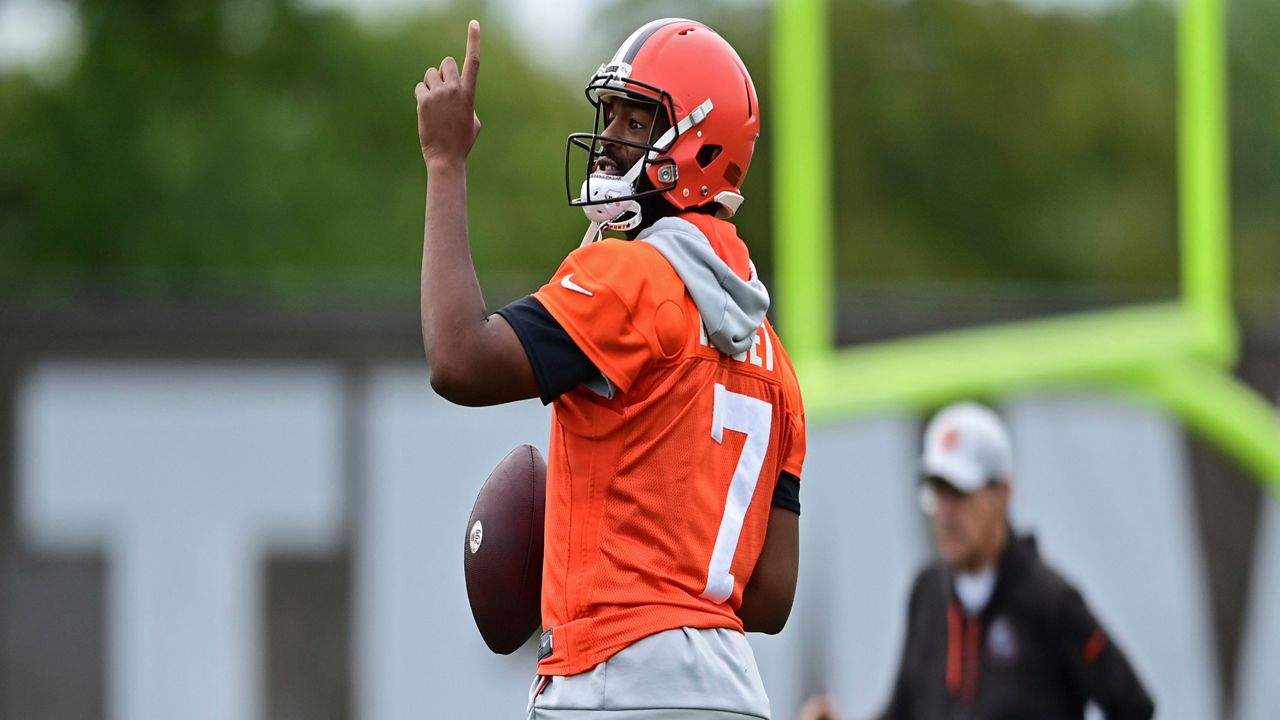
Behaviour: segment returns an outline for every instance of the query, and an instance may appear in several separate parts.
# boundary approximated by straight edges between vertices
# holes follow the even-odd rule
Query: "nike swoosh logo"
[[[593,293],[585,288],[572,281],[573,273],[570,273],[562,278],[560,285],[567,289],[589,296],[593,296]]]

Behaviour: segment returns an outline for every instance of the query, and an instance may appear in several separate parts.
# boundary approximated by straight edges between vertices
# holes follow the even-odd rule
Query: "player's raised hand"
[[[480,130],[480,122],[475,112],[475,96],[480,64],[480,29],[478,21],[472,20],[469,24],[464,65],[460,74],[456,61],[451,57],[445,57],[438,67],[430,67],[415,88],[420,143],[424,161],[429,167],[436,162],[465,162]]]

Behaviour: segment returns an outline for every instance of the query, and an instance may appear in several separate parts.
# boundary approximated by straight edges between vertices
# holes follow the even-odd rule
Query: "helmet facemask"
[[[607,230],[628,231],[639,225],[642,219],[640,199],[660,194],[675,188],[677,173],[674,161],[664,155],[679,137],[679,130],[671,126],[675,107],[669,94],[659,88],[628,78],[629,67],[621,64],[602,66],[586,89],[586,96],[595,109],[593,133],[572,133],[568,139],[566,153],[566,191],[570,205],[582,207],[591,223],[583,244],[590,242]],[[609,128],[604,106],[618,98],[651,107],[653,111],[647,140],[643,142],[603,134]],[[598,159],[605,154],[605,143],[642,150],[641,157],[619,175],[592,171]],[[577,196],[574,196],[573,157],[576,148],[585,152],[585,165]],[[656,186],[652,180],[655,176],[662,184]],[[659,136],[661,123],[667,126]],[[657,172],[648,172],[654,166]]]

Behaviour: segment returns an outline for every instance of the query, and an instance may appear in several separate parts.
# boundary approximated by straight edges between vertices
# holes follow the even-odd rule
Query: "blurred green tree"
[[[1174,24],[1169,12],[1145,0],[1098,16],[1053,12],[1037,13],[1008,2],[956,2],[952,0],[915,0],[905,3],[847,2],[831,24],[836,111],[835,144],[841,270],[856,275],[911,274],[943,278],[983,278],[1172,286],[1176,276],[1176,233]]]
[[[0,226],[5,236],[0,263],[30,278],[71,285],[104,281],[169,290],[202,285],[306,294],[333,283],[376,293],[414,294],[420,257],[424,173],[417,147],[413,87],[427,67],[462,51],[466,19],[455,12],[417,17],[395,25],[365,26],[344,13],[305,11],[284,0],[253,2],[85,0],[81,8],[85,30],[83,56],[64,84],[44,89],[21,74],[0,78],[0,157]],[[531,67],[500,32],[488,27],[479,111],[485,128],[473,156],[471,190],[474,251],[478,263],[492,274],[537,269],[546,275],[580,236],[585,220],[564,206],[562,138],[583,113],[570,105],[575,95],[562,80]]]
[[[1276,290],[1280,285],[1280,41],[1280,4],[1270,0],[1233,0],[1229,4],[1229,32],[1230,114],[1234,260],[1238,285],[1245,291]],[[1263,311],[1264,321],[1274,323],[1275,307]]]
[[[1176,8],[1159,0],[1136,0],[1097,7],[994,0],[831,0],[828,7],[837,217],[838,275],[847,281],[890,278],[1066,283],[1109,287],[1143,295],[1175,293],[1177,278],[1176,98]],[[1231,4],[1234,237],[1239,285],[1245,289],[1275,288],[1280,273],[1280,66],[1280,6],[1269,0],[1239,0]],[[769,3],[715,3],[692,10],[680,0],[613,2],[606,14],[613,23],[627,28],[653,17],[690,13],[723,31],[750,66],[765,108],[762,142],[747,183],[748,198],[738,222],[755,247],[770,245],[770,85],[787,79],[771,77],[768,51]]]
[[[375,24],[281,0],[82,0],[83,50],[67,80],[51,87],[15,71],[0,77],[0,282],[65,292],[105,284],[143,292],[188,295],[210,289],[263,291],[285,299],[335,291],[404,300],[416,294],[424,175],[415,142],[412,88],[426,67],[462,50],[465,17],[456,8]],[[1099,10],[1039,10],[1008,0],[834,0],[830,7],[839,276],[846,279],[909,278],[1079,283],[1172,294],[1176,281],[1175,21],[1167,2],[1140,0]],[[473,252],[495,303],[531,288],[573,247],[586,221],[564,203],[564,136],[591,123],[580,83],[528,58],[501,25],[487,22],[478,112],[484,124],[470,177]],[[1270,0],[1232,2],[1233,211],[1240,284],[1273,288],[1280,273],[1280,45],[1280,9]],[[608,5],[597,14],[603,31],[582,52],[606,56],[631,27],[658,15],[694,13],[726,34],[748,62],[767,112],[771,77],[768,6],[647,1]],[[738,222],[765,272],[770,265],[771,126],[767,115]]]

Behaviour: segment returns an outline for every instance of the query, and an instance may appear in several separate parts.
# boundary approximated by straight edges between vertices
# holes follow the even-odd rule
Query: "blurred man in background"
[[[1151,718],[1154,704],[1118,646],[1095,619],[1079,592],[1040,559],[1033,536],[1014,534],[1008,519],[1013,455],[1007,430],[995,412],[974,403],[959,403],[938,412],[926,429],[922,462],[921,503],[931,518],[938,558],[919,573],[910,594],[906,640],[892,697],[882,716],[884,720],[939,720],[947,718],[1036,718],[1040,720],[1082,719],[1087,701],[1094,701],[1110,719]]]
[[[800,709],[799,720],[840,720],[841,716],[831,698],[824,694],[820,693],[809,697]]]

